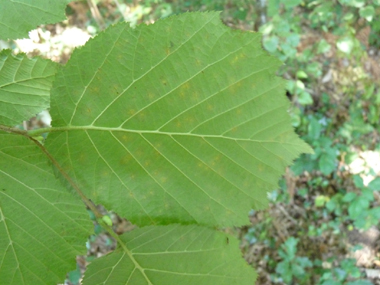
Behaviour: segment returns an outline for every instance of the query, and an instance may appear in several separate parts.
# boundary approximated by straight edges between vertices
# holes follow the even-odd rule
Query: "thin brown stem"
[[[0,130],[2,130],[9,133],[12,133],[21,135],[29,137],[28,136],[28,134],[26,130],[22,130],[14,127],[4,126],[5,125],[0,125]]]
[[[93,17],[97,23],[100,29],[103,30],[105,27],[105,23],[103,17],[102,17],[98,8],[94,0],[87,0],[88,5],[90,9],[91,13]]]
[[[69,183],[81,198],[82,200],[88,208],[92,210],[97,218],[101,218],[103,215],[98,211],[94,205],[84,194],[80,189],[78,186],[64,170],[60,165],[52,156],[46,149],[43,145],[41,145],[39,141],[33,138],[34,137],[27,136],[28,138],[36,144],[49,159],[62,175]]]
[[[136,267],[140,270],[143,275],[148,282],[148,284],[152,284],[149,279],[144,272],[143,268],[141,266],[135,259],[130,251],[121,239],[119,235],[116,234],[112,227],[103,220],[103,216],[99,210],[95,206],[84,194],[79,187],[71,178],[57,161],[39,141],[30,135],[27,131],[16,128],[0,125],[0,130],[15,134],[21,135],[27,138],[37,145],[41,150],[49,159],[57,169],[73,188],[87,207],[93,212],[99,224],[117,241],[118,245],[122,248],[132,261]]]
[[[64,170],[60,165],[47,150],[40,142],[33,137],[29,135],[27,131],[26,130],[22,130],[14,127],[10,127],[2,125],[0,125],[0,130],[10,133],[21,135],[27,138],[36,144],[41,150],[49,159],[62,175],[69,183],[77,193],[88,208],[92,210],[97,218],[100,219],[104,216],[96,209],[96,208],[94,204],[88,199],[80,189],[78,186]]]

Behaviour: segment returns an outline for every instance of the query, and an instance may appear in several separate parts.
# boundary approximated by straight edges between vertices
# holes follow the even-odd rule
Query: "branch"
[[[17,128],[0,125],[0,129],[6,132],[24,136],[30,140],[38,146],[41,150],[49,159],[57,169],[61,173],[64,178],[73,188],[87,207],[93,212],[98,222],[117,242],[134,263],[137,268],[145,275],[144,271],[141,266],[134,258],[129,250],[123,242],[120,237],[113,229],[112,226],[108,225],[103,219],[103,215],[96,207],[84,194],[80,189],[78,185],[74,182],[68,174],[42,144],[38,140],[32,137],[50,131],[54,131],[54,128],[45,128],[34,130],[29,131],[23,130]],[[145,276],[147,280],[149,279]]]
[[[88,5],[90,9],[91,13],[93,17],[97,23],[100,29],[102,30],[105,28],[105,24],[104,20],[101,15],[97,6],[94,1],[95,0],[87,0]]]

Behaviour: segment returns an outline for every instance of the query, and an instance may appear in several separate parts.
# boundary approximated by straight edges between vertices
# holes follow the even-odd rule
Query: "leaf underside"
[[[93,227],[88,214],[82,202],[78,197],[67,191],[56,178],[44,155],[36,145],[22,136],[1,133],[0,138],[0,284],[56,284],[63,281],[67,272],[76,268],[75,256],[86,252],[84,244],[90,234]]]
[[[13,39],[24,38],[28,36],[28,32],[33,29],[42,24],[56,23],[65,19],[65,6],[72,0],[20,0],[16,1],[12,0],[1,0],[0,19],[0,39],[6,40],[9,39]]]
[[[50,103],[50,91],[54,76],[57,70],[57,64],[51,61],[37,57],[30,59],[24,54],[12,55],[10,50],[5,50],[0,52],[0,116],[0,124],[12,126],[22,123],[23,120],[27,120],[49,107]]]
[[[240,284],[254,284],[256,274],[241,257],[238,240],[234,238],[207,228],[196,226],[187,226],[172,225],[168,226],[151,226],[135,230],[122,236],[123,241],[130,250],[130,255],[120,249],[113,252],[92,262],[88,267],[82,285],[91,284],[193,284],[203,285],[216,284],[221,285]]]
[[[278,179],[286,167],[302,152],[311,150],[293,131],[287,111],[289,103],[284,94],[284,81],[274,75],[281,63],[262,50],[260,34],[230,30],[220,22],[218,12],[184,14],[167,18],[149,26],[142,25],[133,30],[123,23],[111,27],[74,52],[68,64],[58,72],[51,94],[51,112],[54,130],[47,139],[46,147],[81,188],[88,197],[140,225],[178,223],[224,226],[248,224],[247,212],[252,208],[259,209],[267,205],[267,192],[276,188]]]

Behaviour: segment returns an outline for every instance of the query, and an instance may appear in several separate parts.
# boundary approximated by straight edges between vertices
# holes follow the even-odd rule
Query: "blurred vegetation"
[[[255,267],[260,275],[257,284],[282,284],[355,285],[380,284],[380,234],[379,230],[380,208],[380,0],[192,0],[145,0],[88,0],[71,3],[67,8],[68,21],[59,27],[45,27],[39,32],[43,42],[45,33],[58,33],[59,29],[75,26],[93,36],[107,26],[122,21],[129,21],[132,27],[140,23],[148,24],[171,15],[191,11],[219,10],[224,23],[232,28],[263,33],[263,45],[267,51],[285,63],[279,74],[288,80],[287,95],[292,103],[291,113],[293,125],[299,135],[314,148],[315,154],[301,156],[287,172],[275,190],[269,195],[271,205],[268,210],[250,213],[252,225],[239,229],[227,229],[241,238],[241,247],[246,260]],[[104,236],[100,246],[98,242],[104,231],[97,225],[96,235],[88,241],[89,254],[87,262],[99,254],[91,244],[95,243],[106,251],[113,247],[113,240]],[[69,284],[78,284],[82,271],[79,265],[77,270],[68,274]],[[59,45],[60,57],[58,61],[65,62],[69,56],[65,45]],[[125,221],[110,213],[114,224],[122,228]],[[4,43],[0,45],[16,48],[14,43]]]

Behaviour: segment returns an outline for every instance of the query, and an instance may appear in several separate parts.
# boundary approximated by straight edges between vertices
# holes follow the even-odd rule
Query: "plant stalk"
[[[144,272],[143,268],[140,265],[134,258],[130,251],[123,242],[120,237],[120,236],[115,233],[112,227],[102,220],[103,215],[96,207],[85,195],[80,189],[78,185],[74,182],[68,174],[40,142],[34,138],[34,137],[46,132],[57,131],[62,130],[58,128],[56,129],[50,127],[27,131],[23,130],[17,128],[0,125],[0,130],[10,133],[21,135],[27,138],[37,145],[41,150],[49,159],[62,175],[69,183],[80,197],[84,203],[94,214],[99,224],[116,240],[118,244],[130,258],[134,264],[140,271],[144,276],[148,283],[148,284],[152,284],[149,279]]]

